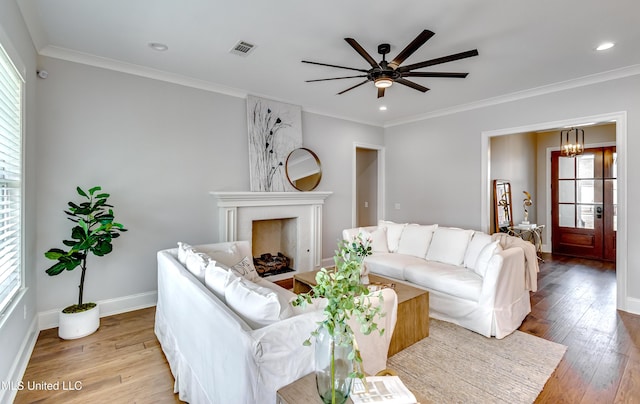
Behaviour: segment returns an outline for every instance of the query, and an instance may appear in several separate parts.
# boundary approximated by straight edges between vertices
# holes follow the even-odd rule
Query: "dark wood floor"
[[[540,403],[640,403],[640,317],[616,310],[616,277],[614,264],[559,256],[546,255],[540,268],[538,293],[532,294],[532,311],[519,330],[568,346],[567,352],[536,401]]]
[[[540,403],[640,403],[640,317],[615,310],[616,285],[614,265],[593,261],[546,255],[539,277],[539,291],[532,295],[532,312],[521,326],[520,330],[568,346],[567,352],[536,401]],[[88,337],[71,341],[62,341],[57,336],[57,329],[45,330],[41,332],[23,379],[24,383],[31,382],[65,383],[69,387],[80,381],[82,390],[57,390],[53,391],[24,389],[18,393],[15,403],[174,403],[179,401],[173,391],[173,380],[167,363],[153,332],[154,308],[141,310],[103,318],[99,331]]]

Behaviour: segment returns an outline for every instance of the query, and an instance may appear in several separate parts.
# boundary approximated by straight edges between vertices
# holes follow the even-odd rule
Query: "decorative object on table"
[[[351,379],[355,377],[363,378],[362,360],[351,328],[346,321],[353,316],[361,326],[360,330],[365,336],[374,331],[384,332],[374,321],[377,316],[384,316],[380,311],[382,297],[380,296],[377,303],[371,301],[368,287],[360,282],[362,264],[365,257],[371,254],[371,240],[361,233],[350,240],[340,240],[334,259],[335,269],[321,269],[316,276],[316,285],[312,287],[310,292],[299,295],[293,305],[304,305],[312,303],[312,297],[324,297],[327,303],[324,309],[325,318],[311,335],[316,338],[316,380],[318,392],[324,403],[340,404],[347,400],[351,387]],[[304,345],[311,345],[309,338]]]
[[[301,107],[251,96],[247,96],[247,103],[250,173],[250,185],[251,191],[267,192],[284,191],[293,191],[285,175],[285,162],[290,152],[302,146],[301,115]]]
[[[583,154],[584,150],[584,130],[577,128],[569,128],[571,129],[561,130],[560,135],[561,145],[561,149],[560,153],[562,157],[567,157],[572,158],[578,155]]]
[[[63,244],[69,248],[68,252],[58,248],[52,248],[45,253],[46,258],[58,261],[45,272],[51,276],[57,275],[65,270],[69,271],[81,267],[81,277],[79,286],[78,303],[67,307],[59,315],[59,336],[64,339],[71,339],[80,338],[91,334],[96,331],[99,326],[99,309],[96,303],[83,303],[84,284],[87,266],[87,258],[90,253],[96,256],[104,256],[113,251],[112,240],[120,236],[120,232],[128,231],[123,225],[114,221],[113,206],[106,202],[110,195],[106,193],[101,193],[101,187],[97,186],[90,189],[86,192],[78,186],[76,189],[78,194],[87,200],[80,203],[68,202],[69,210],[64,212],[69,220],[75,223],[71,231],[71,240],[63,240]]]
[[[524,219],[522,223],[522,224],[527,225],[529,225],[528,214],[528,207],[532,206],[533,202],[532,203],[532,198],[529,192],[525,191],[523,191],[526,197],[523,201],[524,213]]]

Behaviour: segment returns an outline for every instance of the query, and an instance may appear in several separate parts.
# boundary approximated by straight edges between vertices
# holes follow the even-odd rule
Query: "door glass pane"
[[[578,219],[576,225],[577,228],[594,229],[594,209],[595,211],[594,205],[577,205]]]
[[[591,154],[585,154],[576,156],[577,162],[577,174],[576,178],[595,178],[595,155],[590,153]]]
[[[613,230],[614,232],[617,231],[617,205],[614,205],[613,208]]]
[[[607,180],[612,182],[612,186],[613,198],[612,198],[614,206],[615,205],[617,205],[617,179],[612,179],[614,180]]]
[[[564,203],[575,203],[575,180],[559,180],[559,201],[557,202]]]
[[[571,228],[575,227],[575,205],[570,204],[568,205],[559,205],[559,225],[562,227],[571,227]]]
[[[560,179],[571,179],[575,178],[575,159],[566,157],[559,157],[559,172],[558,174]]]
[[[613,178],[617,178],[617,152],[613,152],[613,160],[611,169],[612,171],[612,176]]]
[[[577,193],[578,203],[595,203],[594,180],[578,180],[577,183]]]

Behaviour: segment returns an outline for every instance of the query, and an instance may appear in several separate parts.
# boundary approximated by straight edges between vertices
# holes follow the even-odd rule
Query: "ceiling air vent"
[[[230,51],[230,53],[242,56],[246,56],[254,50],[255,46],[255,45],[252,44],[244,41],[239,41]]]

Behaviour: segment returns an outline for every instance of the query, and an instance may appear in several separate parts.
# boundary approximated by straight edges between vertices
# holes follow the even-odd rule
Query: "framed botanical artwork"
[[[250,182],[251,191],[263,192],[290,191],[294,190],[287,180],[285,170],[285,164],[288,154],[293,150],[302,146],[301,111],[302,107],[252,96],[247,96],[247,112],[249,144]]]

